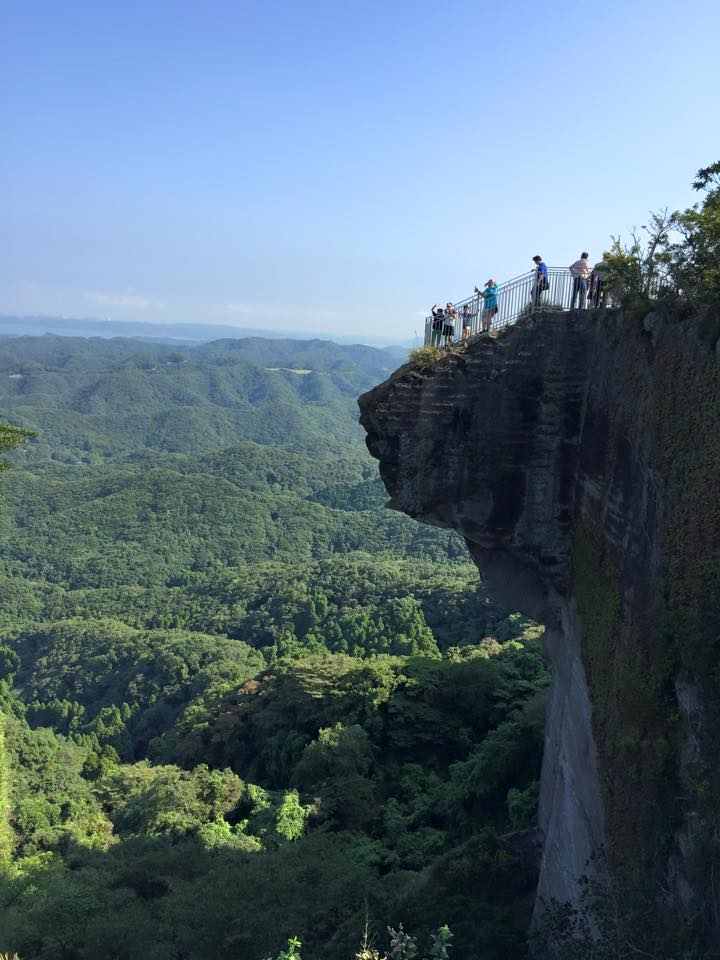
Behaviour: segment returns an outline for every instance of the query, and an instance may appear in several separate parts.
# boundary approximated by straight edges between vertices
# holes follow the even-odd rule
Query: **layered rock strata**
[[[593,870],[598,852],[607,849],[615,870],[639,866],[670,887],[679,909],[708,911],[693,824],[704,802],[689,782],[688,763],[696,768],[711,755],[715,689],[701,663],[713,659],[712,623],[718,611],[720,520],[718,489],[704,486],[720,483],[720,395],[714,345],[706,344],[696,326],[656,314],[647,322],[618,312],[544,314],[443,357],[424,372],[407,365],[359,400],[369,450],[378,460],[392,507],[424,522],[458,530],[497,602],[543,621],[554,676],[548,712],[540,804],[541,863],[538,898],[578,899],[580,878]],[[697,655],[688,653],[687,611],[700,634]],[[707,771],[709,794],[720,791]]]

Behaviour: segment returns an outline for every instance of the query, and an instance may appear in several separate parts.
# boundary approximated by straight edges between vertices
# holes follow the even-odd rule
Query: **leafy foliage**
[[[11,449],[22,445],[29,439],[35,435],[34,433],[15,427],[3,424],[0,424],[0,451]],[[0,470],[4,470],[8,468],[8,464],[0,461]]]
[[[527,894],[534,884],[534,855],[502,840],[513,828],[531,828],[542,744],[542,706],[547,677],[538,627],[489,603],[459,537],[383,511],[384,495],[355,423],[354,396],[384,374],[384,352],[314,343],[247,341],[190,347],[48,338],[9,340],[0,365],[0,400],[16,421],[39,431],[5,478],[0,517],[0,824],[0,946],[40,960],[113,960],[285,955],[344,960],[356,953],[364,903],[377,931],[405,922],[433,960],[448,957],[451,924],[458,955],[524,956]],[[383,947],[388,957],[401,956],[398,931]]]
[[[716,320],[713,328],[716,338],[720,331],[720,322],[716,319],[720,306],[720,166],[718,162],[698,171],[693,185],[694,189],[705,194],[702,202],[682,211],[651,213],[648,223],[642,227],[643,235],[634,230],[629,244],[623,244],[619,238],[614,238],[611,250],[603,255],[609,270],[609,284],[629,305],[641,305],[655,298],[671,302],[676,306],[683,305],[701,313],[706,311]]]

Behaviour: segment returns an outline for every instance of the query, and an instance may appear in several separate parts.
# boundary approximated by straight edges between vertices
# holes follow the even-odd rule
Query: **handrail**
[[[584,288],[577,285],[568,268],[557,268],[547,267],[547,287],[538,290],[536,270],[532,270],[497,286],[497,306],[492,314],[485,313],[483,293],[476,293],[453,305],[457,315],[455,319],[445,317],[440,323],[431,316],[427,317],[425,323],[425,345],[467,341],[513,324],[522,317],[531,316],[542,310],[570,310],[576,304],[582,308],[586,306],[607,306],[609,292],[602,277],[596,275],[594,282],[586,282]],[[464,334],[464,319],[468,321],[467,326],[469,333]],[[464,315],[463,310],[466,305],[468,309]],[[454,328],[450,334],[449,327]]]

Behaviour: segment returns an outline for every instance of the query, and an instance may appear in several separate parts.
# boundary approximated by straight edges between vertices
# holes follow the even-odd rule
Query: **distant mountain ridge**
[[[411,345],[409,341],[398,344],[387,338],[358,334],[324,336],[318,331],[296,331],[234,326],[230,324],[180,323],[156,323],[88,318],[72,318],[36,315],[30,316],[0,315],[0,337],[41,336],[47,334],[69,337],[100,337],[105,339],[119,337],[125,337],[153,342],[189,344],[222,339],[239,339],[250,338],[307,340],[328,339],[345,344],[361,342],[393,351],[404,351]]]
[[[354,397],[387,377],[397,363],[387,351],[362,345],[339,345],[330,341],[251,338],[222,340],[190,345],[169,345],[123,338],[69,338],[49,335],[6,339],[0,351],[0,410],[5,420],[39,432],[39,439],[16,457],[45,458],[51,441],[54,459],[83,462],[113,459],[144,448],[164,452],[203,452],[247,441],[275,445],[296,450],[342,442],[360,443]]]

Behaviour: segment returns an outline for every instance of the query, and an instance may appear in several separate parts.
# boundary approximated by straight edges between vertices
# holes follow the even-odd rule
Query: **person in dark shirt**
[[[437,303],[432,307],[431,314],[431,346],[440,346],[442,341],[444,321],[444,311]]]
[[[606,307],[608,298],[607,279],[608,264],[603,260],[595,265],[590,275],[589,288],[587,296],[591,306],[595,308]]]

